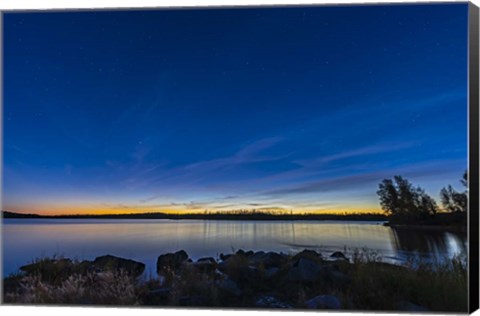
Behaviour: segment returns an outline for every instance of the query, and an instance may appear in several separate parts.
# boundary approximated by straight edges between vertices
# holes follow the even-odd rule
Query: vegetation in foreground
[[[65,258],[43,259],[22,267],[21,273],[4,278],[4,302],[10,304],[118,305],[176,306],[192,306],[238,308],[252,308],[374,310],[435,311],[467,312],[467,272],[465,260],[457,258],[441,264],[431,264],[413,261],[401,266],[381,262],[377,256],[366,251],[356,252],[349,258],[339,251],[326,258],[311,249],[293,255],[271,252],[247,252],[240,250],[233,254],[221,255],[219,259],[203,258],[193,262],[184,250],[159,256],[157,262],[158,278],[145,279],[142,274],[145,267],[143,263],[111,256],[98,257],[93,261],[74,261]]]

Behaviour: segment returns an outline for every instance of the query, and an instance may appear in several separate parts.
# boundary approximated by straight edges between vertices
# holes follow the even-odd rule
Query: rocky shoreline
[[[451,296],[452,291],[461,291],[463,283],[456,284],[463,277],[458,270],[442,271],[426,266],[417,269],[380,262],[366,253],[356,253],[350,258],[341,252],[335,252],[326,257],[312,250],[306,249],[294,255],[272,252],[240,250],[230,254],[221,254],[219,258],[207,257],[192,261],[184,250],[160,255],[157,260],[157,278],[147,279],[141,277],[145,269],[145,263],[109,255],[98,257],[91,261],[76,261],[66,258],[41,260],[19,268],[22,272],[4,279],[4,303],[18,303],[86,305],[95,304],[205,307],[287,309],[379,310],[394,310],[422,312],[439,310],[446,311],[466,311],[466,292]],[[440,294],[451,298],[446,300]]]

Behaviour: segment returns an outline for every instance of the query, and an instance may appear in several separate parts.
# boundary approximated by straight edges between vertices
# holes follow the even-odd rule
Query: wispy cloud
[[[193,185],[204,179],[213,180],[217,177],[220,177],[224,172],[252,163],[272,161],[283,158],[285,156],[272,155],[268,155],[263,152],[271,148],[280,143],[284,139],[279,137],[273,137],[257,140],[252,142],[239,149],[237,152],[232,155],[215,159],[200,161],[172,168],[167,167],[163,168],[153,166],[147,169],[153,174],[149,177],[142,176],[138,178],[142,179],[142,186],[146,187],[148,186],[155,187],[160,183],[168,182],[170,187],[180,186],[184,189],[191,185]],[[162,185],[159,193],[155,194],[148,198],[141,200],[142,203],[156,199],[165,195],[165,187]],[[235,198],[230,195],[230,199]]]
[[[439,176],[439,170],[442,170],[442,174],[446,174],[452,172],[457,172],[461,175],[461,171],[457,166],[462,161],[454,160],[447,160],[443,161],[420,163],[393,168],[339,177],[334,177],[299,185],[267,191],[260,194],[268,196],[283,196],[300,194],[319,193],[331,191],[337,191],[339,192],[352,189],[364,188],[374,183],[379,183],[382,179],[392,177],[395,175],[401,175],[407,177],[424,178],[434,176]]]
[[[298,186],[274,190],[263,193],[268,196],[280,196],[298,194],[304,194],[311,193],[324,192],[334,190],[342,190],[360,185],[363,185],[377,179],[381,178],[382,173],[371,173],[367,174],[362,174],[358,175],[335,178],[312,182]]]
[[[242,148],[233,155],[232,156],[193,163],[180,168],[188,171],[195,170],[205,172],[219,169],[234,166],[256,162],[266,161],[279,159],[279,156],[260,155],[263,151],[272,147],[282,141],[282,138],[278,137],[274,137],[270,138],[266,138],[255,141],[253,143],[249,144]]]
[[[377,154],[382,154],[391,152],[395,152],[401,150],[409,148],[419,143],[418,141],[410,142],[404,142],[388,144],[378,144],[361,147],[329,155],[324,156],[311,160],[300,160],[295,162],[305,166],[319,165],[323,165],[332,162],[348,158],[369,156]]]

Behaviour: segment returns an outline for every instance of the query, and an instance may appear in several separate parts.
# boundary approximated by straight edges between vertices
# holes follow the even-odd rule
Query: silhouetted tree
[[[464,192],[458,192],[453,189],[451,185],[443,188],[440,192],[440,196],[442,204],[445,210],[452,212],[466,212],[468,205],[468,175],[466,170],[461,180],[460,181],[465,188]]]
[[[388,215],[394,216],[400,219],[419,219],[436,213],[438,209],[435,201],[420,187],[415,187],[407,180],[400,176],[396,176],[392,179],[384,179],[379,185],[379,189],[377,193],[379,197],[382,208]]]
[[[429,196],[429,195],[425,193],[423,189],[417,188],[417,189],[419,193],[420,200],[419,209],[417,210],[421,211],[418,213],[423,213],[426,215],[433,215],[437,213],[438,209],[438,207],[434,199]]]
[[[467,170],[466,170],[463,175],[462,179],[460,181],[467,191],[468,191],[468,175]]]

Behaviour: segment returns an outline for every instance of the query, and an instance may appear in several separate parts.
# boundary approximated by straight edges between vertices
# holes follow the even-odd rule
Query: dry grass
[[[191,266],[187,266],[183,268],[180,276],[172,280],[170,284],[165,284],[170,287],[171,291],[169,299],[169,305],[177,306],[181,305],[220,306],[218,295],[218,289],[215,282],[217,277],[209,273],[204,273]]]
[[[294,261],[294,256],[290,256],[280,270],[279,276],[269,280],[263,280],[264,268],[260,265],[258,279],[247,278],[248,261],[245,256],[233,256],[225,263],[224,274],[199,270],[191,264],[186,264],[178,271],[167,271],[162,281],[151,279],[141,283],[124,271],[90,272],[81,270],[78,262],[59,261],[58,267],[49,259],[43,259],[38,270],[25,274],[12,275],[4,280],[4,302],[12,304],[55,304],[78,305],[145,305],[192,306],[255,307],[255,300],[261,295],[273,295],[298,308],[305,308],[305,302],[315,296],[328,294],[338,296],[344,309],[369,310],[399,310],[399,302],[406,302],[420,306],[432,311],[467,312],[467,268],[465,258],[456,258],[442,261],[442,263],[428,263],[420,261],[409,261],[403,266],[399,266],[383,263],[375,253],[366,250],[355,252],[351,259],[351,263],[343,261],[321,263],[348,277],[348,282],[325,280],[319,282],[293,283],[286,281],[285,277]],[[218,287],[227,274],[236,283],[241,291],[241,295],[233,296]],[[163,297],[150,294],[157,290],[166,290]]]
[[[20,279],[18,289],[5,293],[5,302],[17,304],[38,304],[97,305],[138,305],[139,303],[136,286],[136,281],[124,271],[119,272],[87,273],[85,275],[75,274],[55,283],[44,282],[40,274],[26,275]]]
[[[413,260],[402,266],[396,266],[379,262],[377,258],[373,258],[369,255],[359,255],[351,266],[352,283],[346,292],[341,293],[344,299],[348,299],[352,304],[353,308],[359,308],[369,310],[393,310],[398,309],[398,302],[406,301],[426,308],[433,311],[467,312],[468,285],[466,259],[462,258],[447,259],[441,263],[429,263]]]

